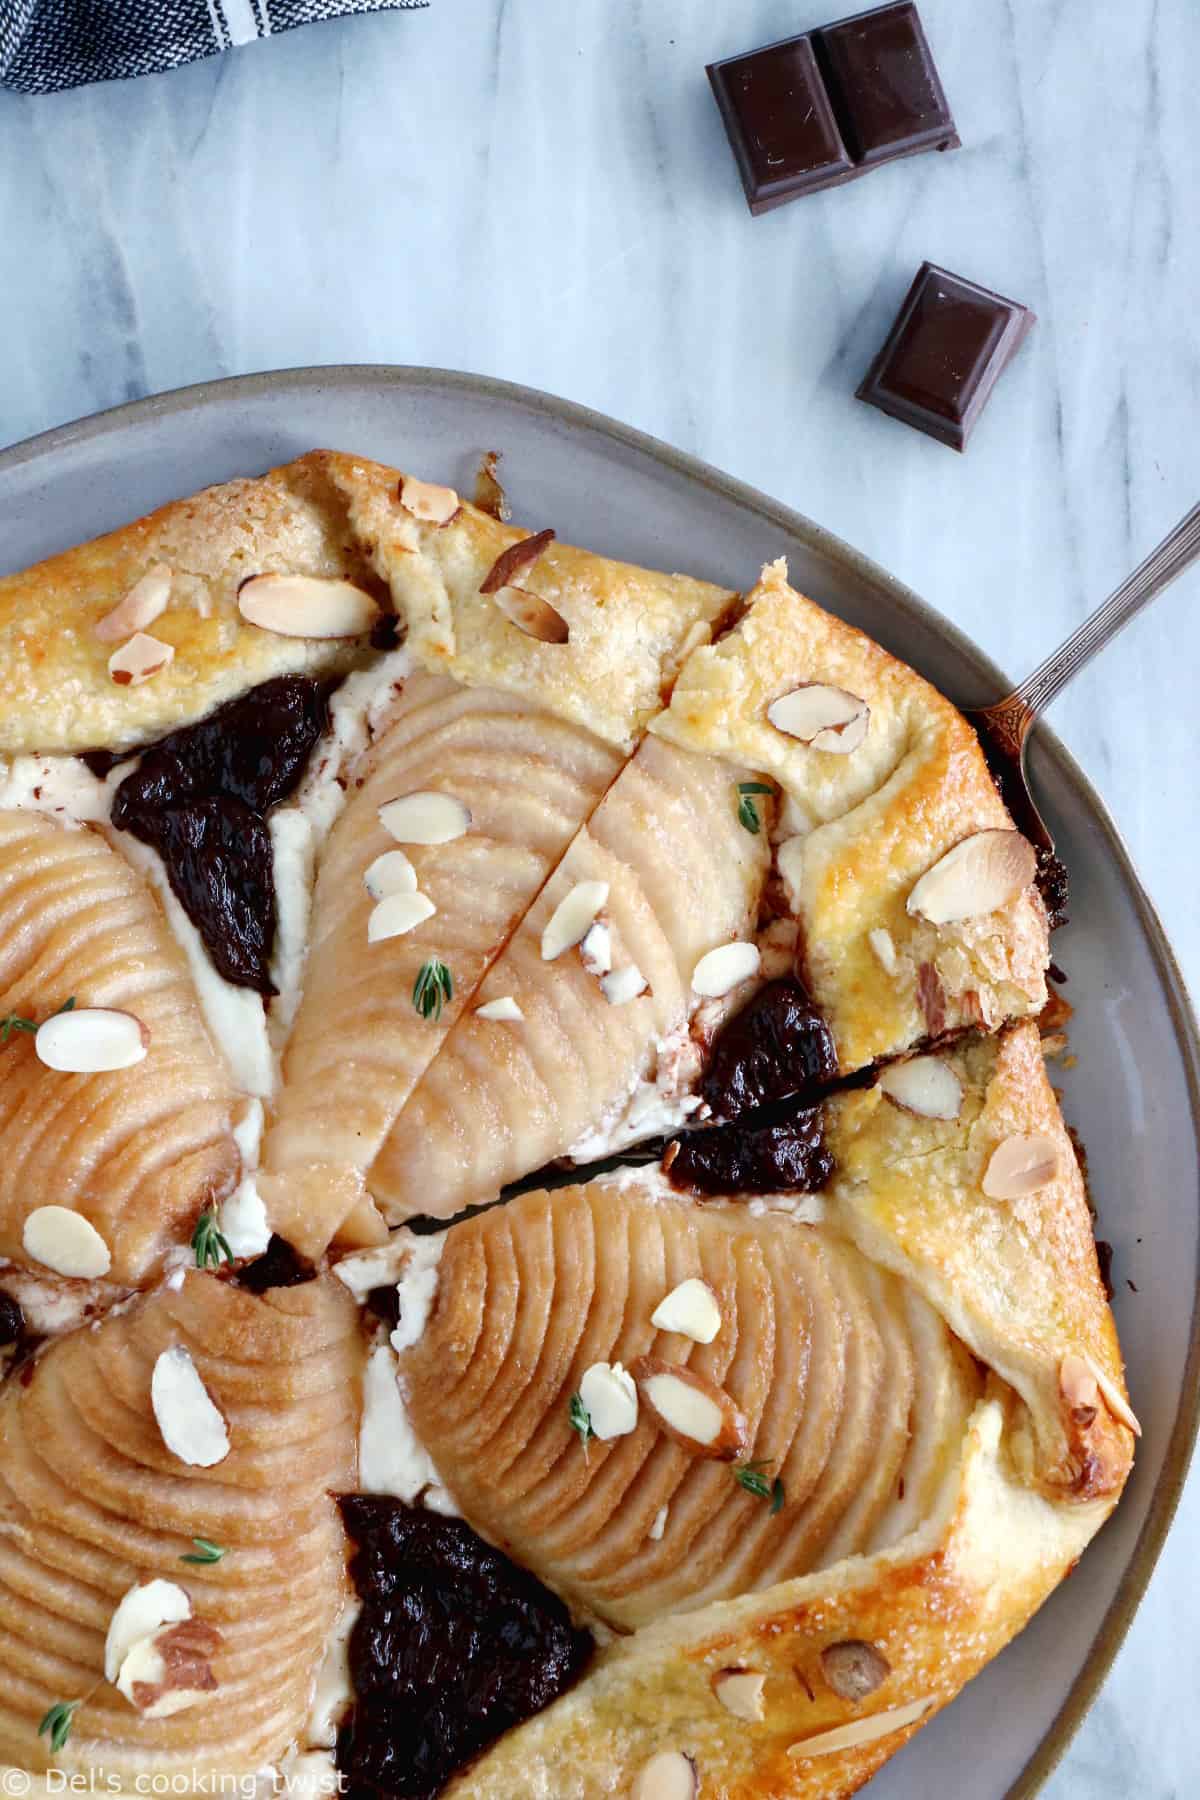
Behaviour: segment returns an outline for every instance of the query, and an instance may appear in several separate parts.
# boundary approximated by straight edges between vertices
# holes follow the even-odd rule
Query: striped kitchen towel
[[[48,93],[95,82],[162,71],[305,23],[348,15],[422,6],[427,0],[0,0],[0,85],[28,94]]]

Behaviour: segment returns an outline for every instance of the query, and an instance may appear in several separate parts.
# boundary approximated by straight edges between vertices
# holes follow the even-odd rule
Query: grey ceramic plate
[[[1114,1242],[1119,1268],[1137,1266],[1140,1294],[1121,1289],[1115,1302],[1133,1401],[1145,1429],[1134,1478],[1114,1519],[1027,1631],[887,1767],[869,1791],[881,1800],[925,1800],[931,1792],[978,1800],[1032,1795],[1052,1767],[1099,1685],[1145,1587],[1178,1498],[1197,1425],[1200,1355],[1197,1308],[1200,1045],[1181,979],[1154,913],[1104,806],[1059,743],[1041,732],[1031,757],[1035,787],[1073,875],[1072,923],[1056,938],[1055,955],[1069,973],[1078,1066],[1062,1076],[1066,1112],[1087,1146],[1102,1234]],[[356,451],[470,490],[478,451],[500,449],[516,518],[597,550],[744,588],[765,559],[785,553],[796,585],[874,636],[964,705],[994,699],[1008,683],[969,642],[901,585],[806,519],[659,443],[570,404],[495,381],[422,369],[351,367],[249,377],[153,398],[56,431],[0,454],[0,568],[13,570],[214,481],[262,470],[317,445]]]

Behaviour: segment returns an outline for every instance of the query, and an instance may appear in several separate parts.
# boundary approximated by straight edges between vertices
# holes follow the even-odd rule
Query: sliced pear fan
[[[330,1494],[353,1481],[355,1414],[349,1404],[361,1361],[356,1307],[339,1283],[327,1278],[257,1296],[193,1271],[178,1292],[163,1288],[90,1330],[59,1340],[34,1363],[29,1383],[9,1383],[0,1403],[0,1739],[0,1761],[35,1771],[46,1768],[51,1752],[37,1726],[53,1703],[84,1695],[70,1739],[52,1760],[64,1768],[100,1766],[130,1786],[150,1755],[157,1774],[256,1769],[277,1760],[304,1725],[313,1679],[343,1593],[343,1546]],[[105,1643],[114,1613],[133,1583],[154,1580],[183,1588],[197,1624],[220,1635],[210,1659],[216,1686],[170,1717],[147,1719],[105,1677]],[[230,1451],[212,1470],[181,1463],[165,1445],[151,1402],[153,1370],[161,1357],[185,1350],[228,1427]],[[225,1551],[212,1565],[185,1564],[198,1536]]]
[[[470,1521],[562,1592],[619,1626],[633,1626],[777,1582],[896,1542],[928,1517],[960,1454],[966,1420],[981,1388],[975,1366],[927,1304],[834,1235],[776,1215],[753,1219],[743,1207],[696,1206],[655,1194],[626,1178],[521,1198],[449,1229],[440,1268],[438,1304],[422,1339],[401,1359],[413,1424]],[[643,1374],[678,1365],[703,1393],[723,1395],[745,1423],[743,1458],[784,1484],[780,1511],[740,1484],[733,1465],[663,1429],[652,1404],[641,1404],[632,1430],[583,1450],[568,1413],[583,1374],[599,1362],[631,1370],[648,1400]],[[704,1282],[721,1307],[722,1327],[707,1346],[655,1328],[651,1318],[665,1295],[689,1279]],[[661,1537],[652,1534],[662,1508],[669,1509]]]

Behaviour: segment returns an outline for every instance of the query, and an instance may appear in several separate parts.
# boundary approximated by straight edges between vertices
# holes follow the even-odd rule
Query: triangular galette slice
[[[777,783],[783,798],[776,838],[776,863],[788,909],[799,925],[798,971],[833,1033],[840,1071],[851,1072],[963,1026],[994,1028],[1006,1019],[1036,1014],[1045,1005],[1049,954],[1046,910],[1034,884],[1035,853],[1014,830],[972,729],[949,701],[880,646],[791,589],[782,562],[767,567],[734,631],[691,654],[652,732],[669,742],[735,759]]]
[[[127,1787],[145,1770],[189,1785],[209,1771],[251,1772],[279,1759],[305,1726],[316,1672],[344,1595],[344,1545],[331,1493],[354,1484],[355,1416],[361,1354],[356,1310],[340,1284],[328,1277],[258,1295],[194,1270],[177,1290],[165,1287],[50,1346],[0,1397],[0,1760],[32,1771],[55,1765]],[[56,1748],[38,1726],[53,1707],[69,1708],[67,1741]]]
[[[100,832],[27,811],[0,812],[0,1224],[0,1255],[41,1274],[130,1285],[145,1280],[171,1245],[189,1238],[198,1215],[233,1187],[241,1162],[232,1131],[237,1096],[204,1028],[182,953],[150,891]],[[112,1055],[95,1043],[115,1017],[118,1033],[131,1041]],[[58,1014],[45,1032],[32,1030]]]
[[[446,1217],[564,1155],[584,1161],[605,1153],[606,1138],[641,1092],[646,1106],[633,1138],[669,1128],[674,1116],[656,1119],[664,1086],[688,1092],[701,1062],[692,1028],[704,1008],[715,1018],[758,961],[753,940],[769,856],[765,833],[749,833],[737,821],[736,769],[647,738],[580,832],[403,1108],[367,1175],[370,1191],[392,1222],[420,1212]]]

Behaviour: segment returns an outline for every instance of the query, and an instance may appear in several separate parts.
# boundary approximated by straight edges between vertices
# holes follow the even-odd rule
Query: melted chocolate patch
[[[271,1289],[295,1286],[315,1279],[317,1272],[313,1264],[302,1258],[289,1242],[277,1234],[272,1234],[266,1251],[242,1268],[233,1278],[236,1284],[256,1294],[261,1294]]]
[[[346,1780],[342,1792],[358,1800],[394,1795],[407,1800],[433,1800],[457,1771],[506,1731],[549,1704],[577,1679],[594,1651],[590,1634],[572,1626],[566,1606],[531,1576],[475,1535],[463,1521],[409,1508],[390,1498],[354,1495],[339,1500],[345,1527],[358,1547],[349,1568],[363,1606],[348,1643],[355,1703],[349,1722],[339,1735],[335,1761]]]
[[[4,1290],[0,1290],[0,1347],[6,1347],[19,1342],[24,1332],[25,1322],[22,1309],[18,1301],[11,1294]]]
[[[718,1117],[730,1119],[771,1102],[811,1091],[830,1082],[837,1075],[837,1056],[831,1032],[801,983],[792,977],[769,982],[725,1025],[717,1038],[702,1087],[703,1097]]]
[[[717,1127],[692,1131],[679,1138],[679,1149],[667,1167],[668,1180],[675,1188],[709,1196],[814,1191],[822,1187],[833,1173],[834,1162],[823,1141],[823,1107],[802,1105],[783,1110],[776,1108],[756,1120],[753,1114]]]
[[[397,1283],[391,1283],[374,1287],[366,1294],[365,1307],[372,1315],[388,1326],[389,1330],[394,1330],[400,1322],[400,1298]]]
[[[153,847],[162,856],[173,890],[200,934],[219,973],[234,985],[249,987],[268,997],[275,992],[268,973],[276,922],[271,844],[264,815],[296,789],[315,743],[328,728],[328,699],[332,683],[303,676],[280,676],[217,709],[208,718],[165,737],[143,753],[139,767],[120,784],[114,800],[112,823]],[[97,774],[102,751],[84,758]]]

